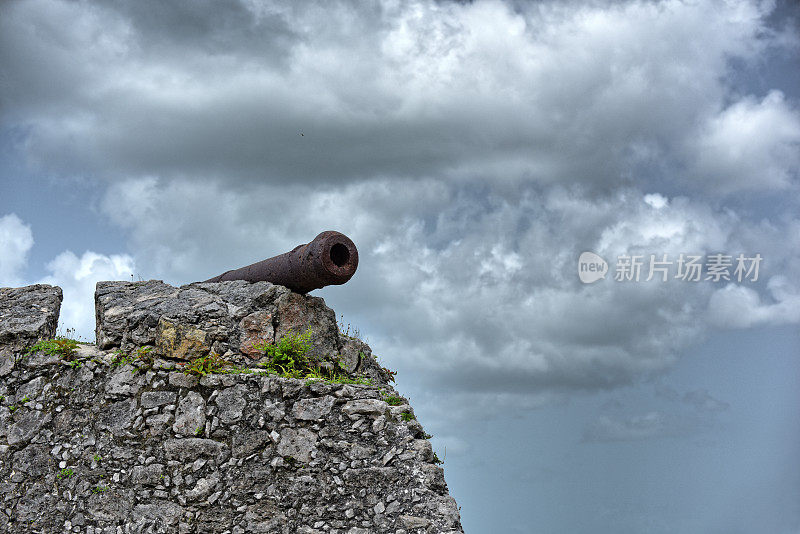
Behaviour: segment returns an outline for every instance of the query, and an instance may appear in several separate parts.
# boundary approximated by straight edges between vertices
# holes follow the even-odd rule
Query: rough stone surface
[[[5,398],[0,414],[10,429],[0,440],[0,480],[4,480],[0,532],[63,532],[66,520],[81,532],[180,532],[306,532],[347,533],[359,528],[366,532],[461,532],[457,506],[448,494],[441,468],[433,463],[433,453],[418,424],[395,416],[381,397],[397,391],[375,386],[330,384],[250,374],[223,375],[234,382],[230,387],[171,386],[167,370],[138,370],[143,380],[141,391],[127,390],[123,399],[108,387],[120,373],[110,365],[111,355],[99,351],[92,359],[81,360],[81,369],[57,363],[47,366],[20,366],[0,388]],[[37,404],[28,401],[9,414],[21,391],[39,391]],[[92,380],[79,380],[82,368],[91,368]],[[411,412],[409,405],[400,405],[397,414]]]
[[[383,398],[400,395],[389,385],[338,384],[267,376],[256,366],[235,374],[208,375],[199,380],[175,370],[175,362],[161,357],[122,366],[115,364],[113,351],[82,346],[74,363],[35,355],[20,360],[0,382],[0,532],[66,532],[104,534],[161,532],[239,534],[247,532],[339,534],[394,533],[462,533],[457,505],[448,492],[444,477],[419,422],[402,414],[414,414],[408,403],[390,407]],[[242,319],[258,313],[245,293],[222,311],[212,303],[196,312],[193,324],[178,313],[171,314],[177,324],[195,325],[214,341],[240,347]],[[145,294],[130,299],[128,310],[140,319],[130,320],[112,306],[104,306],[97,317],[109,318],[113,326],[101,324],[97,330],[131,350],[140,347],[132,339],[146,340],[153,347],[161,315],[136,304]],[[358,349],[356,369],[380,370],[367,347],[350,343]],[[270,317],[288,317],[276,299],[263,298]],[[192,303],[203,294],[219,295],[222,291],[191,288],[187,296]],[[152,300],[153,307],[190,310],[187,304]],[[250,288],[260,295],[283,294],[282,289],[257,288]],[[231,330],[213,331],[211,316]],[[276,334],[282,331],[278,321],[273,327]],[[297,306],[294,296],[286,306]],[[142,286],[123,289],[134,293]]]
[[[259,311],[253,313],[242,319],[240,325],[242,332],[242,340],[239,349],[241,353],[254,358],[258,358],[261,351],[256,347],[265,343],[272,343],[275,337],[275,334],[272,315],[265,311]]]
[[[128,353],[141,346],[152,346],[159,356],[181,360],[188,360],[214,352],[236,363],[255,363],[264,355],[255,347],[264,343],[276,343],[289,333],[302,334],[310,327],[312,348],[309,354],[322,363],[340,361],[349,373],[369,377],[375,383],[386,384],[389,377],[376,361],[367,345],[359,340],[339,335],[334,311],[326,306],[323,299],[295,293],[284,287],[265,282],[251,283],[240,281],[213,283],[195,283],[177,288],[156,280],[144,282],[99,282],[95,296],[96,328],[97,345],[101,349],[120,349]]]
[[[156,333],[156,348],[160,354],[174,358],[187,360],[206,355],[211,352],[210,337],[206,331],[187,324],[182,324],[161,316],[158,322]]]
[[[0,357],[0,376],[5,376],[10,370],[10,365],[6,362],[9,355],[13,352],[23,352],[40,340],[53,338],[55,336],[62,298],[62,291],[59,287],[40,284],[18,288],[0,288],[0,354],[6,354]]]

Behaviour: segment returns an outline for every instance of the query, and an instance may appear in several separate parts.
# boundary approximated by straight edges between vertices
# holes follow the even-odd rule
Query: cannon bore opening
[[[340,243],[336,243],[331,247],[330,252],[330,259],[337,267],[341,267],[347,264],[350,258],[350,254],[348,249],[345,245]]]
[[[298,293],[304,293],[330,285],[340,285],[346,283],[354,274],[358,265],[358,250],[348,237],[341,233],[329,230],[322,232],[308,243],[299,245],[290,251],[238,269],[228,271],[205,282],[217,282],[239,280],[254,282],[265,281],[284,286]]]

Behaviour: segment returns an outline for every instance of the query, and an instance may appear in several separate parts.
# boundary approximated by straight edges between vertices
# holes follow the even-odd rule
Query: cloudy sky
[[[800,8],[796,2],[687,0],[282,2],[256,0],[97,2],[35,0],[0,3],[0,287],[42,282],[63,286],[62,326],[93,340],[93,288],[97,280],[162,279],[177,286],[289,250],[329,228],[348,234],[360,249],[359,271],[348,284],[315,292],[364,335],[386,366],[398,370],[398,389],[407,394],[433,440],[468,533],[800,533],[800,83]],[[605,278],[586,285],[578,277],[578,256],[590,250],[609,262]],[[677,279],[680,254],[701,256],[701,281]],[[731,256],[730,280],[705,280],[713,254]],[[641,280],[615,280],[626,256],[642,257]],[[758,272],[736,279],[737,255],[762,258]],[[648,281],[651,256],[673,263]]]

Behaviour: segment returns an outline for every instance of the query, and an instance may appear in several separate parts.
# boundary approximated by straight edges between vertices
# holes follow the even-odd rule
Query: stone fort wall
[[[378,364],[366,343],[339,334],[333,311],[318,298],[301,295],[268,283],[226,282],[175,287],[159,282],[99,282],[96,295],[97,345],[79,345],[73,356],[29,350],[38,340],[54,338],[61,300],[61,288],[43,285],[0,289],[0,532],[71,532],[92,534],[154,532],[207,533],[462,533],[458,511],[426,435],[407,401],[390,385],[391,375]],[[339,364],[350,378],[371,381],[365,384],[286,378],[268,374],[258,364],[264,354],[253,347],[311,327],[313,354],[322,367]],[[184,373],[186,361],[213,352],[235,364],[224,372],[195,376]]]

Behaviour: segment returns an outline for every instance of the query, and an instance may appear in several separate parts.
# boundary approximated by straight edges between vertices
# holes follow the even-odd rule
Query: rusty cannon
[[[238,269],[228,271],[205,282],[241,280],[252,282],[264,281],[284,286],[298,293],[304,293],[330,285],[338,285],[346,283],[354,274],[358,265],[358,252],[353,242],[344,234],[334,231],[324,231],[307,244],[299,245],[289,252],[266,259]]]

